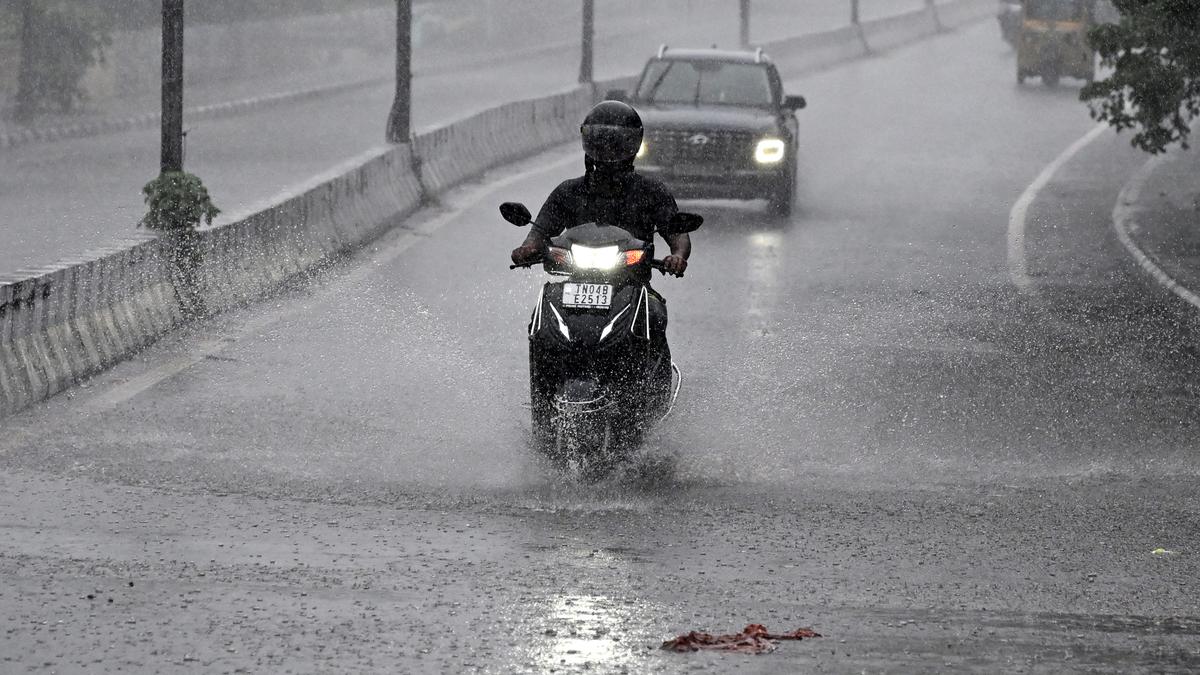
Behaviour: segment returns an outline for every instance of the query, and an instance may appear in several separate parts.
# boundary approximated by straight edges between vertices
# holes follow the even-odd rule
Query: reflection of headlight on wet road
[[[609,665],[628,659],[628,655],[622,654],[629,649],[619,641],[625,628],[622,624],[625,619],[620,611],[612,611],[619,606],[616,601],[601,596],[565,595],[556,598],[550,610],[550,616],[557,626],[545,665],[551,667],[586,664]]]
[[[760,164],[771,164],[780,162],[784,158],[786,145],[782,140],[773,138],[767,138],[759,141],[756,147],[755,154],[755,160]]]
[[[742,301],[741,306],[747,318],[746,325],[757,328],[772,316],[772,308],[777,307],[782,297],[781,272],[787,259],[784,236],[778,231],[762,231],[749,234],[749,245],[743,257],[747,263],[746,272],[747,277],[751,282],[751,290]]]
[[[546,636],[530,643],[531,649],[527,654],[528,672],[546,673],[555,670],[573,672],[590,669],[600,672],[646,672],[644,645],[657,636],[657,622],[670,613],[664,606],[648,601],[632,589],[621,587],[617,581],[636,577],[634,561],[639,559],[635,554],[601,549],[568,547],[559,551],[555,559],[545,561],[550,567],[569,573],[571,582],[523,608],[533,622],[529,627],[534,635]],[[612,588],[611,595],[596,594],[597,587]]]
[[[774,254],[776,248],[782,244],[784,238],[777,232],[756,232],[751,234],[749,238],[753,249],[750,254],[756,257],[765,254]]]

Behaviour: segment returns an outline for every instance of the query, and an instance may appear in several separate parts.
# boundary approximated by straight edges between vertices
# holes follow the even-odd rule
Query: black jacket
[[[640,175],[631,169],[615,174],[606,174],[590,171],[581,177],[564,181],[550,194],[536,218],[533,228],[544,240],[557,236],[565,229],[587,223],[617,226],[646,242],[652,242],[656,231],[662,233],[678,210],[675,199],[660,181]]]

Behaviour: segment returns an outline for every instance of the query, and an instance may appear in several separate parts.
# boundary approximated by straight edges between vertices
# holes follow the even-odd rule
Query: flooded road
[[[1200,661],[1197,568],[1196,362],[1187,311],[1140,278],[1112,236],[1107,218],[1119,187],[1143,158],[1106,136],[1069,162],[1031,205],[1024,235],[1030,291],[1012,285],[1008,237],[1010,208],[1043,167],[1093,126],[1071,88],[1016,87],[1011,56],[991,22],[786,84],[811,102],[801,114],[801,207],[789,222],[778,222],[755,205],[686,204],[706,216],[686,279],[654,281],[670,303],[672,348],[686,378],[677,414],[651,436],[645,457],[621,478],[597,487],[565,485],[528,453],[524,326],[542,275],[508,270],[507,252],[524,235],[495,214],[501,200],[537,205],[558,182],[582,169],[577,150],[566,147],[466,186],[312,285],[176,335],[78,390],[7,420],[0,452],[2,658],[13,668],[100,672],[119,670],[465,672],[730,672],[996,670],[1192,671]],[[758,656],[665,653],[659,643],[689,629],[732,633],[752,621],[781,632],[808,625],[825,635]]]

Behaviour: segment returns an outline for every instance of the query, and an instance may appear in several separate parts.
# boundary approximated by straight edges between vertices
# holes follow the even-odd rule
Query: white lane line
[[[557,152],[552,150],[536,157],[533,167],[477,187],[461,202],[453,204],[451,209],[427,220],[422,218],[420,212],[409,217],[408,221],[417,222],[416,226],[400,235],[397,240],[372,253],[350,273],[338,276],[334,283],[321,287],[302,303],[291,302],[284,308],[273,310],[263,310],[256,316],[240,324],[234,334],[200,341],[191,346],[189,353],[179,356],[119,384],[98,391],[82,404],[89,410],[103,410],[115,407],[236,343],[241,339],[260,332],[268,326],[290,316],[310,311],[313,301],[339,294],[344,285],[357,283],[378,271],[381,266],[396,259],[419,241],[423,240],[497,192],[515,183],[537,175],[559,169],[567,164],[580,161],[578,153],[573,152],[559,159],[544,163],[546,155]],[[384,238],[396,235],[385,234]]]
[[[191,346],[189,353],[179,356],[119,384],[99,391],[87,398],[83,404],[86,409],[94,411],[109,409],[116,406],[210,356],[214,355],[235,341],[233,338],[203,340]],[[247,330],[260,326],[247,326]]]
[[[1036,290],[1034,282],[1028,275],[1026,261],[1025,233],[1027,212],[1029,207],[1061,167],[1084,148],[1098,138],[1109,128],[1106,122],[1097,125],[1071,145],[1052,162],[1046,166],[1033,182],[1027,187],[1010,211],[1008,230],[1008,264],[1010,281],[1022,292],[1031,293]]]
[[[1138,225],[1136,218],[1135,207],[1145,184],[1152,174],[1164,164],[1177,158],[1174,154],[1169,153],[1153,157],[1142,165],[1122,188],[1112,214],[1112,224],[1122,244],[1140,266],[1144,270],[1156,281],[1177,296],[1194,307],[1200,310],[1200,297],[1182,284],[1156,264],[1153,260],[1133,239],[1132,232]]]

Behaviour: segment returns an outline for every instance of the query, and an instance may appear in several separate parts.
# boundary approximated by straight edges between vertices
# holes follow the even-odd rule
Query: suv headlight
[[[764,138],[758,142],[755,151],[755,161],[760,164],[772,164],[780,162],[784,158],[785,154],[786,146],[783,140],[775,138]]]

